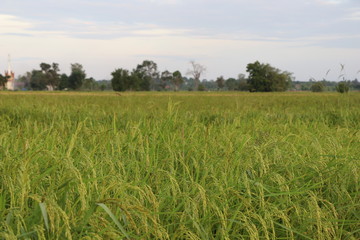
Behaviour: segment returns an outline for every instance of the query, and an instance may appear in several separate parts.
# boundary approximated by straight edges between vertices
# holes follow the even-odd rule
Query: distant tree
[[[168,84],[172,81],[173,75],[172,73],[167,70],[166,70],[161,73],[160,81],[161,79],[160,86],[162,90],[164,90]]]
[[[52,65],[50,69],[49,69],[47,73],[48,77],[48,85],[50,85],[53,89],[57,89],[60,83],[60,76],[59,71],[60,71],[58,63],[52,63]]]
[[[225,80],[223,76],[221,76],[217,78],[216,81],[216,82],[218,89],[223,89],[225,85]]]
[[[249,77],[247,82],[250,87],[250,91],[259,92],[285,91],[287,90],[291,83],[292,78],[291,76],[292,74],[288,72],[284,72],[280,70],[275,68],[268,64],[262,64],[257,61],[247,65],[247,72],[249,73]]]
[[[51,69],[51,65],[46,63],[41,63],[40,66],[41,69],[44,73],[49,71]]]
[[[228,90],[233,91],[237,89],[238,87],[238,82],[237,80],[233,78],[230,78],[226,80],[225,83],[226,86]]]
[[[197,91],[205,91],[206,89],[203,83],[200,83],[198,86]]]
[[[131,82],[129,90],[134,91],[150,91],[151,87],[152,84],[154,88],[155,87],[154,84],[155,80],[154,82],[150,77],[145,75],[142,73],[135,70],[134,69],[131,73],[131,78],[130,76]],[[153,84],[150,83],[153,82]]]
[[[67,75],[64,73],[60,75],[59,91],[60,90],[64,90],[69,88],[70,87],[69,84],[69,79],[68,75]]]
[[[31,75],[30,86],[32,90],[45,90],[47,89],[48,81],[46,74],[41,70],[33,70],[31,73]]]
[[[0,76],[0,85],[1,89],[5,89],[5,87],[9,77],[7,76],[3,76],[1,73]]]
[[[200,78],[202,74],[206,71],[206,68],[204,66],[197,63],[193,61],[190,62],[192,68],[189,71],[188,69],[187,75],[191,75],[193,77],[194,81],[194,88],[197,90],[200,82]]]
[[[16,81],[16,82],[21,84],[21,88],[26,89],[30,89],[31,87],[31,74],[32,76],[31,72],[27,72],[23,75],[19,75]]]
[[[115,71],[111,73],[112,76],[111,83],[114,91],[124,91],[129,90],[132,88],[131,83],[132,80],[128,70],[119,68],[121,69],[116,69]]]
[[[184,82],[182,75],[180,71],[175,71],[174,73],[173,71],[172,78],[172,82],[174,86],[174,90],[177,91],[178,91],[179,88]]]
[[[91,78],[86,78],[83,83],[81,89],[84,90],[89,91],[93,91],[97,89],[98,89],[98,84],[94,78],[90,77]]]
[[[245,74],[239,74],[238,77],[238,85],[237,90],[242,91],[249,91],[250,89],[250,87],[245,76]]]
[[[148,60],[144,60],[142,64],[137,65],[136,69],[133,72],[133,76],[136,81],[135,77],[136,78],[138,78],[141,80],[139,85],[141,90],[147,91],[151,89],[153,90],[155,89],[156,81],[159,77],[159,73],[157,69],[157,65],[154,61]]]
[[[321,82],[314,82],[311,86],[310,88],[312,92],[323,92],[325,89],[325,87],[323,83]]]
[[[52,65],[45,63],[41,63],[40,66],[41,70],[44,75],[46,83],[46,84],[50,89],[54,90],[58,88],[60,81],[60,76],[58,72],[60,71],[59,66],[60,65],[56,63],[52,63]]]
[[[83,83],[86,77],[86,75],[85,70],[84,70],[82,65],[78,63],[74,63],[76,64],[71,64],[71,73],[68,80],[69,82],[69,88],[73,89],[74,90],[79,90]]]
[[[350,85],[353,89],[360,90],[360,81],[359,83],[358,79],[354,79],[353,82],[352,80]]]
[[[339,82],[336,87],[336,91],[340,93],[348,93],[349,89],[349,84],[347,82],[343,81],[341,82]]]

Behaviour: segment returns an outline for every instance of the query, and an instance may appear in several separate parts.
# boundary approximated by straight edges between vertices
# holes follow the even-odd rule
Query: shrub
[[[346,82],[342,81],[344,82],[339,82],[336,87],[336,91],[340,93],[347,93],[349,90],[349,86]]]
[[[310,88],[312,92],[323,92],[325,88],[324,84],[321,82],[316,82],[310,87],[312,88]]]

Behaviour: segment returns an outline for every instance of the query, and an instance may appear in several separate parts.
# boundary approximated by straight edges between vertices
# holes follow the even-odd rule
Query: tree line
[[[206,67],[191,60],[189,69],[184,75],[178,70],[171,72],[167,70],[160,72],[156,63],[150,60],[145,60],[130,71],[124,68],[117,68],[111,74],[111,80],[96,81],[93,77],[88,77],[82,65],[78,63],[71,64],[71,74],[60,73],[59,64],[55,63],[41,63],[38,68],[24,74],[17,78],[17,83],[21,85],[20,89],[37,90],[88,90],[140,91],[203,91],[207,90],[212,91],[239,91],[262,92],[268,92],[292,90],[304,90],[317,92],[327,90],[336,90],[340,92],[347,92],[350,88],[360,90],[360,85],[356,78],[354,81],[345,81],[345,79],[339,83],[326,81],[316,81],[312,79],[308,82],[295,81],[292,73],[278,69],[266,63],[261,63],[257,61],[248,64],[246,68],[247,77],[243,74],[239,74],[237,78],[230,78],[226,79],[222,76],[217,77],[216,80],[206,80],[201,78],[206,71]],[[0,74],[0,85],[4,88],[8,77],[4,76]]]
[[[84,69],[82,65],[78,63],[71,64],[71,71],[70,76],[64,73],[60,74],[59,64],[55,63],[50,64],[46,63],[40,63],[39,69],[35,69],[22,75],[17,78],[17,82],[21,84],[22,89],[39,90],[79,90],[84,85],[95,84],[95,79],[91,78],[86,78],[86,74]]]

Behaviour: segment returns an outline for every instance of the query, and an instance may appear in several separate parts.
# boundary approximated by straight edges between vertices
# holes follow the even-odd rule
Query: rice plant
[[[0,93],[0,239],[353,239],[360,239],[360,122],[360,95],[354,92],[344,95],[333,93],[170,93],[123,93],[119,96],[113,93],[12,93]]]

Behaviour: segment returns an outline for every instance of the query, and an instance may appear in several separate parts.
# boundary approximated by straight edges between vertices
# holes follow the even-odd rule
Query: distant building
[[[9,69],[5,70],[5,76],[9,77],[7,82],[5,86],[7,90],[15,90],[15,74],[12,70],[11,67],[10,54],[8,57],[8,68]]]

